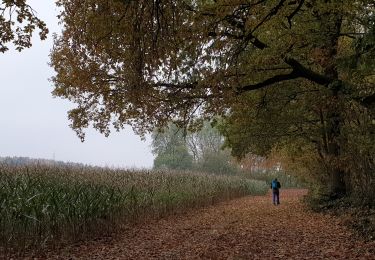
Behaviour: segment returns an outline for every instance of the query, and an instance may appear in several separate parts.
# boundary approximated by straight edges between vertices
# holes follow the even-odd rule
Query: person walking
[[[279,189],[281,188],[281,184],[280,183],[277,179],[276,177],[271,183],[271,187],[273,195],[273,203],[274,205],[278,205],[280,204],[279,193]]]

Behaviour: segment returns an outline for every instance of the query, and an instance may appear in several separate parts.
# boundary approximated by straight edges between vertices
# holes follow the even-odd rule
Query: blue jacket
[[[281,185],[279,181],[273,180],[271,184],[271,189],[275,190],[279,190],[277,189],[281,188]]]

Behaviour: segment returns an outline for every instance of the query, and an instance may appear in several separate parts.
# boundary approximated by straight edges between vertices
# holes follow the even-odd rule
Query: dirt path
[[[68,249],[64,254],[53,258],[86,259],[375,259],[375,243],[365,243],[355,238],[349,230],[340,225],[340,221],[335,217],[309,212],[299,200],[306,191],[300,190],[283,190],[281,194],[281,206],[273,206],[269,194],[266,196],[248,197],[234,200],[191,212],[185,215],[171,216],[156,222],[125,230],[123,234],[115,239],[87,243]]]

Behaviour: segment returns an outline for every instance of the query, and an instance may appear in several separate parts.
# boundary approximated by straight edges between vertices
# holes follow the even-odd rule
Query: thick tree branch
[[[299,77],[298,73],[297,73],[293,70],[291,73],[287,74],[285,74],[277,75],[266,80],[262,82],[256,84],[248,85],[243,87],[239,90],[239,94],[249,91],[250,91],[263,88],[271,85],[277,83],[290,80],[295,79]]]
[[[280,74],[267,79],[259,83],[248,85],[243,87],[239,90],[239,94],[250,91],[262,88],[281,82],[295,79],[300,78],[304,78],[309,80],[320,85],[327,85],[333,82],[333,80],[323,75],[317,73],[307,68],[300,63],[296,60],[292,58],[285,58],[285,62],[291,67],[292,70],[293,71],[287,74]]]
[[[244,86],[239,89],[237,93],[241,94],[245,92],[260,89],[281,82],[295,79],[299,78],[303,78],[311,81],[319,85],[327,86],[335,81],[328,77],[315,72],[308,68],[304,66],[296,60],[292,58],[285,58],[285,62],[293,69],[291,73],[277,75],[258,83]],[[369,108],[375,105],[375,93],[371,95],[364,98],[355,98],[359,103],[365,107]]]
[[[309,80],[320,85],[325,85],[329,84],[333,82],[333,79],[330,78],[315,72],[304,66],[296,60],[292,58],[284,58],[285,62],[292,67],[295,72],[299,74],[299,77],[301,77]]]

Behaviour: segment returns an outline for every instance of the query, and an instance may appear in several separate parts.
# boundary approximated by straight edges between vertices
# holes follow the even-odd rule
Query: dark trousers
[[[276,205],[280,204],[279,197],[279,189],[273,189],[273,203]]]

